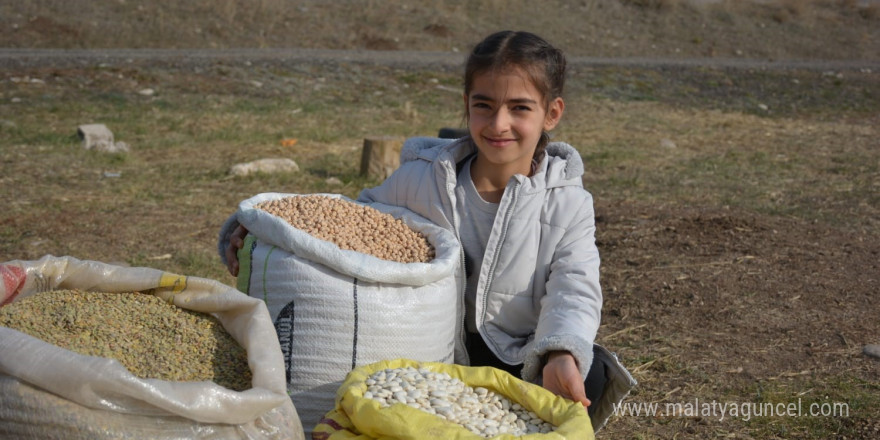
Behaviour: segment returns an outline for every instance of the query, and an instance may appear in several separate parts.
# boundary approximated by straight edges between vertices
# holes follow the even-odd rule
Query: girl
[[[457,140],[426,138],[408,139],[401,154],[401,166],[378,187],[363,190],[358,201],[403,206],[456,233],[463,247],[463,264],[456,275],[462,280],[465,310],[455,356],[457,363],[475,366],[494,366],[588,407],[595,430],[601,427],[635,382],[613,355],[593,343],[600,324],[602,297],[599,279],[599,256],[594,237],[595,227],[592,197],[582,186],[583,165],[579,153],[566,143],[549,142],[548,132],[557,126],[566,108],[562,96],[566,67],[564,54],[539,37],[527,32],[502,31],[491,35],[475,46],[466,63],[464,82],[464,103],[469,135]],[[246,232],[240,227],[233,235],[224,255],[232,275],[237,275],[236,253]],[[599,409],[590,402],[601,398]]]

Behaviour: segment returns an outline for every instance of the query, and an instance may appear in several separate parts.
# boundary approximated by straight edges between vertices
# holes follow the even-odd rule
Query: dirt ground
[[[606,290],[604,335],[599,340],[616,349],[624,358],[660,341],[645,370],[635,400],[660,398],[667,402],[689,401],[696,395],[716,395],[720,401],[731,388],[749,391],[731,398],[740,401],[763,401],[762,389],[784,389],[811,399],[820,398],[838,385],[828,382],[829,389],[819,391],[803,385],[803,381],[834,381],[844,373],[877,384],[879,363],[862,355],[863,344],[878,341],[876,322],[879,248],[876,234],[855,233],[799,221],[715,208],[660,207],[623,203],[599,204],[599,243],[603,258],[603,284]],[[717,419],[706,417],[689,426],[684,420],[650,431],[660,438],[675,438],[677,434],[693,434],[695,438],[715,437]],[[841,421],[858,425],[856,438],[877,438],[880,427],[874,407],[870,413]],[[647,419],[619,418],[608,429],[613,439],[622,433],[637,439]],[[811,438],[808,432],[794,432],[766,438]],[[750,438],[746,426],[726,433],[733,438]],[[849,391],[840,389],[839,399]]]
[[[602,256],[602,283],[605,294],[603,322],[598,341],[620,355],[640,383],[628,401],[636,403],[689,402],[695,398],[732,402],[847,402],[848,417],[804,417],[795,422],[780,417],[718,419],[714,416],[614,416],[599,438],[771,438],[880,438],[880,360],[862,354],[866,345],[879,344],[880,236],[876,221],[840,223],[809,220],[801,216],[776,215],[715,204],[653,203],[623,195],[597,198],[598,245]],[[880,60],[880,16],[877,2],[829,1],[730,2],[723,10],[696,9],[682,1],[577,2],[580,11],[590,13],[589,17],[571,14],[558,20],[592,20],[579,34],[546,27],[550,40],[556,38],[576,56],[628,56],[672,58],[726,58],[810,60]],[[295,11],[273,25],[276,31],[260,40],[268,47],[298,46],[325,49],[443,50],[466,46],[479,27],[479,10],[461,22],[452,18],[452,13],[466,11],[466,7],[450,0],[431,22],[426,18],[431,8],[418,4],[409,9],[407,17],[418,16],[412,31],[396,37],[388,30],[339,19],[334,39],[327,36],[328,16],[290,31],[290,41],[281,37],[285,22],[294,20]],[[41,2],[44,7],[5,15],[0,36],[6,48],[115,47],[111,38],[77,28],[55,13],[67,11],[63,3]],[[258,32],[241,19],[240,29],[222,30],[223,20],[214,16],[218,22],[204,25],[201,34],[176,34],[177,44],[144,44],[140,47],[241,47],[258,40]],[[34,218],[0,218],[7,238],[35,231]],[[305,2],[301,9],[339,13],[331,3]],[[668,98],[683,105],[698,105],[699,95],[688,98],[677,89]],[[218,76],[204,89],[228,87],[229,77]],[[865,166],[871,169],[872,188],[880,191],[876,162]],[[81,226],[61,218],[58,225],[73,230]],[[214,229],[191,238],[212,241]],[[877,121],[877,114],[858,113],[857,119]],[[14,110],[4,109],[1,120],[14,120]],[[876,205],[854,210],[857,215],[876,211]],[[0,12],[15,7],[9,2],[0,2]],[[864,92],[880,100],[880,89]],[[150,20],[138,20],[148,33]],[[13,169],[11,158],[0,165]],[[743,84],[746,79],[732,78],[731,83]],[[876,204],[876,193],[864,203]],[[86,69],[76,75],[96,75]]]

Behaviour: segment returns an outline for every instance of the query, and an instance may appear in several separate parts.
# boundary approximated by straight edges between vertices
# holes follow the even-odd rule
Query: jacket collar
[[[581,178],[584,172],[583,161],[578,151],[568,144],[563,142],[550,142],[547,146],[544,160],[539,164],[537,173],[531,177],[519,176],[520,178],[529,180],[539,178],[543,174],[547,188],[575,184],[581,185]],[[450,154],[453,161],[457,163],[474,153],[476,149],[468,136],[458,139],[448,139],[429,137],[414,137],[406,140],[401,151],[401,163],[419,159],[433,162],[443,154]]]

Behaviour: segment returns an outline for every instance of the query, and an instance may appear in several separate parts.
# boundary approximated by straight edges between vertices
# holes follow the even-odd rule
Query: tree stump
[[[380,179],[385,179],[395,170],[400,166],[400,154],[405,138],[394,136],[365,137],[363,145],[360,172],[362,176],[374,177]]]

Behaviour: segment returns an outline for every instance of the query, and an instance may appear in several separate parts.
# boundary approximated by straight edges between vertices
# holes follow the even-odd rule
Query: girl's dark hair
[[[466,62],[464,80],[464,92],[466,96],[470,95],[475,76],[491,70],[502,71],[512,68],[522,69],[528,76],[532,84],[543,96],[545,110],[550,102],[563,94],[566,70],[566,60],[562,51],[554,47],[541,37],[525,31],[501,31],[490,35],[474,47]],[[549,134],[543,133],[534,155],[535,160],[540,161],[543,157],[545,147],[549,140]],[[466,118],[469,111],[466,106]]]

